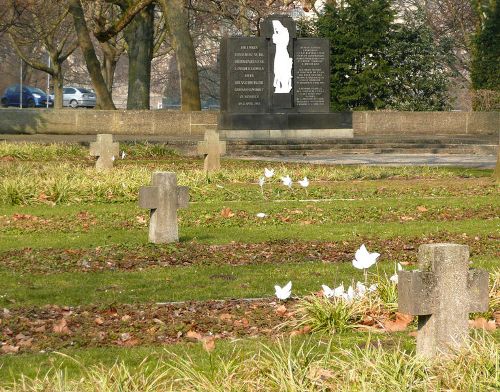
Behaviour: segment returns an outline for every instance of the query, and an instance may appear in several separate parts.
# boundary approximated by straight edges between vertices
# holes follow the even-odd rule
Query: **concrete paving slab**
[[[250,157],[244,157],[243,159],[276,162],[283,162],[304,163],[334,165],[362,165],[385,166],[438,166],[461,167],[491,169],[495,167],[496,159],[496,155],[471,155],[449,154],[394,154],[336,154],[333,156],[324,156],[278,157],[274,158]]]

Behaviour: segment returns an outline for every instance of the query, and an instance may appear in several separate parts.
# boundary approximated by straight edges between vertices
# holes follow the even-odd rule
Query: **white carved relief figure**
[[[289,93],[292,88],[292,68],[293,60],[289,55],[287,48],[290,40],[288,29],[278,20],[273,20],[272,23],[274,32],[272,37],[272,41],[276,46],[274,61],[274,80],[273,85],[275,88],[275,93]]]

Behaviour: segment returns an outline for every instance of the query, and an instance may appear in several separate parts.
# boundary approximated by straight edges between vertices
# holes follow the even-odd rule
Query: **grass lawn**
[[[200,368],[210,371],[215,359],[202,348],[202,342],[212,332],[217,336],[215,354],[229,360],[235,350],[248,358],[261,350],[262,344],[280,348],[277,338],[287,339],[295,326],[276,331],[276,326],[295,316],[281,314],[280,304],[273,302],[274,285],[293,281],[293,295],[299,297],[318,292],[324,283],[331,287],[363,280],[363,272],[352,267],[354,252],[362,244],[381,254],[377,267],[370,270],[369,283],[393,274],[396,262],[402,262],[407,270],[416,267],[418,245],[431,242],[456,242],[470,246],[472,267],[499,270],[500,199],[490,171],[453,168],[422,168],[332,167],[301,164],[273,164],[279,176],[289,174],[295,180],[307,175],[311,182],[307,191],[296,185],[290,190],[282,186],[276,177],[260,188],[256,183],[266,164],[258,162],[223,160],[224,170],[207,178],[201,171],[201,159],[180,157],[160,146],[126,145],[127,157],[111,172],[95,173],[83,147],[15,145],[0,143],[0,310],[0,341],[14,353],[0,352],[0,385],[25,375],[32,377],[49,369],[66,368],[73,379],[90,366],[102,364],[109,368],[118,358],[132,369],[155,363],[159,359],[189,353]],[[148,184],[153,170],[177,171],[180,184],[190,186],[191,201],[188,209],[179,211],[180,243],[156,246],[147,243],[148,212],[137,207],[137,189]],[[332,335],[335,347],[350,349],[364,346],[372,332],[352,330]],[[399,346],[412,352],[416,342],[407,332],[385,333],[374,333],[384,348]],[[307,341],[318,350],[325,343],[325,335],[301,333],[291,341],[295,348]],[[156,303],[183,302],[163,309]],[[191,330],[200,332],[204,338],[188,336]],[[490,335],[499,342],[498,329]],[[231,302],[257,298],[256,302]],[[292,314],[293,304],[284,304]],[[266,218],[255,216],[264,211]],[[54,353],[61,352],[73,359]]]

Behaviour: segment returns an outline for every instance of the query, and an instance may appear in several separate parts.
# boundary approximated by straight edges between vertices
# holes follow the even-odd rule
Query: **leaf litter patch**
[[[362,243],[372,249],[383,249],[380,261],[415,263],[418,246],[423,243],[442,242],[457,242],[468,245],[471,251],[471,256],[486,255],[500,256],[500,252],[497,245],[500,237],[494,234],[480,237],[442,232],[426,236],[410,238],[400,236],[389,239],[381,239],[364,237],[336,242],[328,242],[283,240],[258,243],[243,243],[235,242],[219,245],[207,245],[192,241],[159,246],[147,245],[131,246],[115,245],[86,249],[34,249],[28,248],[0,253],[0,268],[20,273],[31,273],[44,274],[68,272],[89,272],[121,270],[126,271],[135,271],[143,269],[176,266],[217,265],[246,265],[312,262],[334,263],[351,261],[356,248]]]
[[[234,339],[261,336],[270,337],[290,333],[291,327],[275,328],[294,315],[292,310],[296,301],[288,301],[286,307],[271,299],[250,300],[199,301],[159,304],[95,306],[64,307],[53,305],[41,307],[6,309],[0,310],[0,354],[44,351],[49,352],[73,347],[77,348],[111,346],[161,345],[193,341],[204,341],[211,338],[218,339]]]

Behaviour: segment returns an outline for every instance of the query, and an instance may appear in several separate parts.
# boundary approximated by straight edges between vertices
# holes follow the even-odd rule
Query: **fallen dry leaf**
[[[46,330],[46,329],[45,325],[41,325],[41,326],[34,329],[34,332],[41,333],[45,332]]]
[[[228,313],[223,313],[219,316],[220,320],[225,321],[230,321],[232,319],[232,315]]]
[[[202,335],[200,333],[190,330],[185,334],[186,338],[191,339],[198,340],[198,341],[202,340]]]
[[[291,331],[290,336],[292,337],[306,334],[310,333],[312,329],[311,327],[306,325],[306,326],[303,327],[299,329]]]
[[[420,212],[425,212],[429,210],[424,206],[417,206],[417,210]]]
[[[100,317],[96,317],[94,321],[97,325],[102,325],[104,324],[104,320]]]
[[[139,339],[135,338],[131,339],[129,339],[123,342],[121,345],[126,347],[130,347],[139,345],[140,342]]]
[[[19,350],[19,346],[13,346],[8,344],[4,344],[0,349],[0,351],[1,351],[6,354],[10,354],[17,353]]]
[[[398,312],[396,312],[396,319],[395,321],[389,320],[384,321],[383,324],[384,329],[389,332],[395,332],[404,331],[412,321],[413,320],[413,316],[406,314]]]
[[[21,340],[17,343],[19,347],[28,348],[30,348],[33,344],[33,338],[29,338]]]
[[[147,219],[143,216],[142,215],[138,215],[137,217],[136,215],[136,221],[140,224],[145,224],[147,223]]]
[[[210,336],[204,339],[203,340],[203,346],[204,350],[208,352],[212,352],[215,348],[215,338],[214,336]]]
[[[276,310],[275,312],[280,316],[284,316],[287,312],[287,309],[285,305],[280,305]]]
[[[496,329],[496,325],[494,320],[486,320],[485,318],[481,317],[474,320],[469,320],[469,327],[472,328],[479,329],[483,329],[489,331],[493,331]]]
[[[62,319],[55,323],[53,327],[53,332],[57,334],[67,335],[70,334],[70,331],[67,325],[67,323],[66,319],[62,318]]]
[[[326,369],[314,366],[310,366],[308,374],[308,378],[317,382],[318,381],[324,381],[330,379],[334,377],[334,375],[333,371]]]
[[[228,207],[221,209],[220,215],[225,218],[230,218],[234,216],[235,215],[229,207]]]

